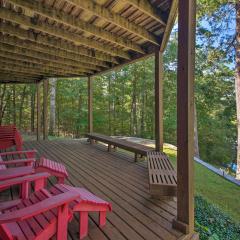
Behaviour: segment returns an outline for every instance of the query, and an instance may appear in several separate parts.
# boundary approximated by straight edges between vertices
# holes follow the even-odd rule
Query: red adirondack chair
[[[79,212],[79,229],[80,239],[84,238],[88,233],[88,212],[99,212],[99,226],[102,227],[106,224],[106,212],[112,210],[111,204],[99,198],[90,192],[83,188],[78,188],[63,184],[59,184],[55,185],[47,191],[47,190],[43,188],[46,181],[46,178],[50,175],[42,173],[42,175],[36,174],[15,179],[16,180],[6,180],[4,185],[2,184],[3,189],[8,184],[21,184],[24,182],[25,185],[21,188],[23,192],[23,199],[27,199],[29,186],[29,181],[35,181],[35,190],[38,193],[42,188],[45,195],[49,197],[53,197],[53,196],[57,198],[63,194],[68,194],[66,193],[72,192],[77,193],[78,197],[71,201],[69,205],[71,212]],[[2,203],[2,206],[0,203],[0,209],[9,209],[10,206],[12,209],[20,203],[22,203],[21,200],[14,200],[14,201]],[[29,199],[30,199],[32,203],[32,196],[36,197],[36,193],[30,195]],[[0,190],[1,188],[1,181],[0,183]]]
[[[12,146],[16,146],[16,150],[21,151],[22,149],[23,144],[23,140],[20,133],[17,129],[16,126],[12,125],[7,125],[3,126],[0,126],[0,150],[6,149],[12,147]]]
[[[79,238],[82,239],[88,234],[88,213],[91,212],[99,212],[99,226],[102,227],[106,224],[106,214],[108,211],[112,211],[112,205],[93,194],[87,190],[83,188],[79,188],[70,186],[65,184],[58,184],[50,188],[49,192],[53,195],[58,196],[58,194],[62,194],[67,192],[70,191],[76,192],[79,194],[79,198],[75,200],[69,205],[72,211],[75,212],[79,213]]]
[[[33,180],[35,183],[35,192],[33,193],[27,198],[7,202],[0,204],[0,239],[5,240],[44,240],[50,239],[55,236],[57,240],[67,240],[67,226],[72,217],[72,212],[69,207],[70,202],[71,203],[79,197],[79,193],[73,191],[69,191],[56,196],[50,195],[48,191],[44,189],[44,183],[49,174],[45,174],[38,174],[4,181],[0,182],[0,188],[3,187],[22,184],[25,187],[29,185]]]
[[[0,180],[8,179],[22,176],[34,173],[47,172],[54,176],[58,179],[58,183],[64,183],[64,181],[68,176],[67,170],[63,164],[47,159],[42,157],[37,161],[35,160],[36,154],[36,150],[25,150],[27,151],[22,151],[8,152],[0,153]]]

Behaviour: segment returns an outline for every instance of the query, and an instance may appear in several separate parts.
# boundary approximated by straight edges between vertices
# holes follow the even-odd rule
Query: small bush
[[[209,203],[204,199],[200,196],[196,196],[195,199],[195,227],[196,231],[200,234],[200,239],[203,240],[240,240],[240,225],[233,221],[229,216],[224,213],[218,208],[212,204]]]

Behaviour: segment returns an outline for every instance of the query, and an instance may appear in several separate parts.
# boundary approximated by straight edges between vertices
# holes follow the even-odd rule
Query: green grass
[[[234,221],[240,223],[240,187],[230,182],[210,171],[206,168],[199,164],[195,162],[195,195],[200,195],[209,202],[213,204],[229,215]],[[170,158],[176,167],[176,151],[165,147],[164,151]]]

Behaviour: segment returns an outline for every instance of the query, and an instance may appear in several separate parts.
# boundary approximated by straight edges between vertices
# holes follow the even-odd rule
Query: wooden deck
[[[86,188],[104,199],[111,202],[113,206],[113,212],[107,215],[107,225],[102,229],[98,228],[97,223],[97,214],[90,214],[89,236],[84,239],[88,240],[122,240],[126,239],[133,240],[140,240],[144,239],[149,240],[162,239],[166,240],[179,239],[184,236],[172,228],[172,220],[176,214],[176,201],[161,201],[151,199],[148,188],[148,175],[146,162],[135,163],[133,155],[118,151],[109,153],[105,145],[90,145],[84,141],[68,140],[70,141],[55,141],[27,142],[24,146],[28,149],[36,148],[39,154],[54,160],[64,163],[68,170],[70,177],[68,183],[75,186],[82,186]],[[69,239],[78,239],[78,222],[75,218],[69,226]],[[0,193],[1,200],[16,197],[16,190],[11,188],[11,194],[7,191]],[[49,184],[55,183],[53,179]]]

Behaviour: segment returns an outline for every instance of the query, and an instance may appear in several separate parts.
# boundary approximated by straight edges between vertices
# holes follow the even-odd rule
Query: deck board
[[[100,144],[92,146],[84,141],[68,140],[70,141],[51,141],[29,142],[25,143],[25,148],[29,149],[36,148],[38,151],[38,156],[44,156],[56,161],[64,163],[69,173],[69,179],[66,183],[76,186],[81,186],[86,188],[100,197],[112,203],[113,207],[113,212],[107,215],[107,224],[103,229],[97,227],[98,218],[97,214],[90,214],[89,231],[89,236],[85,239],[103,240],[107,239],[118,240],[122,240],[126,239],[133,240],[139,240],[144,239],[148,240],[161,239],[168,240],[181,238],[182,234],[172,228],[172,220],[176,214],[176,201],[163,201],[151,199],[148,189],[148,175],[146,163],[134,163],[133,154],[126,154],[124,151],[108,152],[106,146]],[[69,227],[69,239],[78,239],[78,216],[76,216]],[[51,179],[50,184],[54,184],[56,179]],[[11,191],[15,195],[16,191]]]

